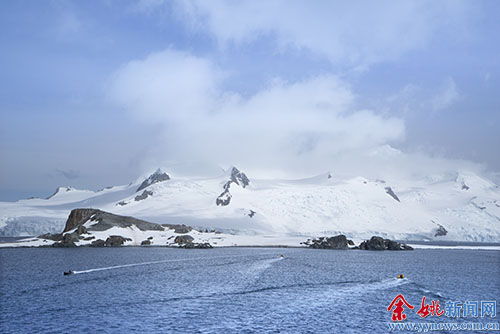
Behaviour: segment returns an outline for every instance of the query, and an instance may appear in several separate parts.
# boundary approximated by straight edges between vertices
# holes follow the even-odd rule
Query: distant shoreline
[[[398,242],[403,242],[417,250],[479,250],[500,251],[500,243],[459,242],[447,241],[448,242],[438,241],[402,241],[398,240]],[[313,249],[307,246],[285,245],[227,245],[225,246],[214,246],[214,248],[271,248],[280,249],[284,248],[295,249]],[[0,249],[25,248],[53,248],[50,246],[27,246],[5,247],[1,244],[13,243],[12,242],[31,237],[0,237]],[[182,249],[184,248],[167,245],[125,245],[118,247],[96,247],[99,248],[126,248],[130,247],[137,248],[177,248]],[[336,250],[343,251],[355,251],[360,249],[320,249],[326,251]],[[74,247],[70,249],[79,248],[88,248],[91,246],[85,245]],[[395,252],[387,250],[382,251],[372,250],[372,252]]]
[[[414,245],[431,246],[460,247],[458,246],[485,246],[500,247],[500,242],[484,242],[462,241],[444,241],[434,240],[430,241],[414,240],[394,240],[398,242]],[[274,245],[270,246],[264,245],[238,245],[234,246],[218,246],[221,247],[262,247],[285,248],[305,248],[301,246],[285,245]],[[0,236],[0,243],[7,243],[29,238],[36,238],[36,236],[26,236],[8,237]]]

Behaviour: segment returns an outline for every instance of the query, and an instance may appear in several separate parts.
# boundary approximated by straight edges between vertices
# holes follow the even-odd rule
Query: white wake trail
[[[247,257],[250,255],[240,255],[236,256],[230,255],[228,256],[206,257],[189,258],[179,259],[175,259],[155,261],[151,261],[138,263],[128,264],[113,266],[97,268],[90,269],[77,271],[73,271],[73,274],[80,274],[93,272],[100,271],[116,269],[128,267],[148,265],[155,264],[171,262],[181,262],[186,261],[203,260],[207,260],[225,258]],[[259,254],[255,256],[264,256],[270,254]]]
[[[107,267],[97,268],[85,270],[77,271],[73,271],[74,274],[78,274],[87,273],[98,271],[108,270],[120,268],[128,267],[145,265],[161,263],[168,262],[172,262],[181,261],[183,260],[165,260],[161,261],[154,261],[138,263],[121,265]]]

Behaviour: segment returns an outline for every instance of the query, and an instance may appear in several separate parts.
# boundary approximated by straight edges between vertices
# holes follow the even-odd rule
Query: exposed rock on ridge
[[[436,237],[440,236],[444,236],[448,234],[448,232],[442,225],[438,224],[438,228],[437,228],[434,236]]]
[[[165,172],[163,172],[159,167],[156,171],[145,180],[141,184],[136,191],[137,192],[138,192],[148,187],[153,184],[165,181],[170,180],[170,176]]]
[[[385,187],[385,190],[387,194],[388,194],[394,199],[399,202],[400,202],[400,200],[396,194],[394,192],[391,187]]]
[[[223,187],[224,191],[217,197],[216,201],[216,205],[221,206],[225,206],[229,205],[232,197],[231,193],[229,191],[231,184],[234,183],[244,188],[249,185],[250,181],[246,175],[235,167],[233,167],[231,171],[231,175],[230,180],[225,183]]]
[[[231,173],[231,181],[243,187],[244,188],[249,185],[250,181],[246,175],[235,167],[233,167]]]
[[[216,205],[226,206],[230,204],[230,199],[231,201],[232,196],[229,191],[232,181],[228,181],[228,182],[224,184],[223,189],[224,187],[224,191],[217,197],[216,201]]]
[[[135,196],[134,200],[136,201],[140,201],[145,199],[148,198],[148,197],[153,195],[153,192],[149,190],[144,190],[142,194],[140,195]]]

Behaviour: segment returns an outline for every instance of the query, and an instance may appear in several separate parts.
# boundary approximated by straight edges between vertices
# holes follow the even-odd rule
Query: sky
[[[0,201],[49,195],[59,186],[93,189],[128,183],[161,165],[173,173],[199,175],[215,169],[235,165],[260,177],[306,176],[324,172],[360,174],[370,178],[393,172],[417,175],[469,168],[498,177],[500,169],[500,3],[496,1],[248,1],[164,1],[160,0],[120,1],[6,0],[0,2],[0,186]]]

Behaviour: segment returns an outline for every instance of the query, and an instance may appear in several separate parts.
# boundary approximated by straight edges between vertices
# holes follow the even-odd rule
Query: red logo
[[[434,300],[431,301],[431,304],[425,304],[426,297],[424,295],[422,299],[421,308],[416,312],[423,318],[424,318],[430,315],[433,316],[440,316],[445,313],[442,309],[440,313],[440,310],[439,300],[438,299],[437,302]]]
[[[404,314],[404,310],[403,305],[409,308],[410,309],[414,309],[414,307],[407,302],[404,298],[402,294],[398,294],[393,300],[387,309],[387,311],[392,311],[390,310],[394,307],[392,318],[393,321],[401,321],[406,319],[406,314]]]

